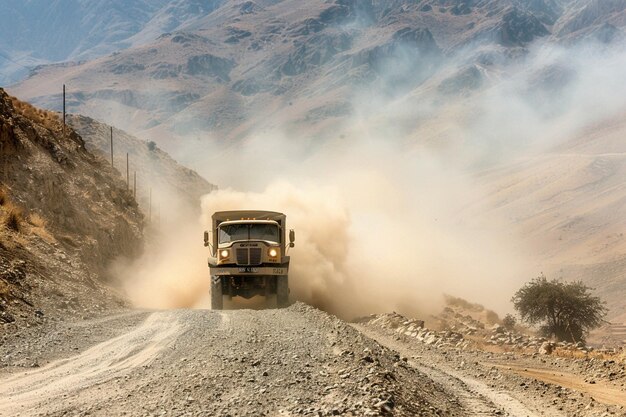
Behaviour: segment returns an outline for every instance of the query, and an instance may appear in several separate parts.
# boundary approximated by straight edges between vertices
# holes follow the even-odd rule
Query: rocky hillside
[[[187,22],[212,11],[222,1],[188,0],[167,1],[163,0],[59,0],[51,2],[46,0],[33,0],[26,2],[19,0],[8,0],[0,3],[0,15],[4,17],[0,29],[0,84],[5,84],[24,75],[29,67],[61,61],[90,59],[151,40],[162,33],[175,30]]]
[[[126,172],[126,154],[129,154],[130,178],[130,188],[134,188],[135,173],[137,180],[137,194],[136,198],[145,213],[149,213],[150,188],[154,191],[155,196],[160,195],[169,195],[170,200],[182,201],[186,207],[193,208],[199,211],[200,205],[200,197],[216,189],[215,185],[209,183],[195,172],[179,164],[165,152],[158,148],[155,142],[149,141],[144,141],[121,130],[113,128],[114,144],[114,164],[119,171]],[[81,115],[69,115],[68,124],[84,139],[87,150],[99,155],[104,159],[110,160],[110,154],[111,126]]]
[[[143,216],[131,193],[127,191],[118,172],[113,170],[105,161],[88,151],[82,138],[70,128],[65,129],[56,114],[37,109],[8,95],[0,88],[0,322],[7,323],[3,329],[9,330],[18,325],[53,319],[63,315],[89,316],[105,309],[114,308],[120,302],[112,290],[105,286],[107,266],[111,260],[119,256],[132,257],[140,252],[142,245]]]
[[[59,109],[62,81],[69,85],[71,110],[118,126],[138,136],[150,137],[177,159],[185,161],[179,149],[180,140],[218,138],[222,141],[241,139],[260,131],[279,128],[286,133],[301,137],[334,136],[348,119],[360,111],[358,93],[374,90],[376,96],[411,95],[431,102],[433,91],[441,93],[447,101],[451,93],[481,91],[498,80],[506,66],[526,57],[530,45],[537,41],[568,45],[590,39],[606,43],[617,42],[622,36],[626,13],[624,0],[542,0],[530,2],[523,0],[358,1],[348,0],[302,2],[294,0],[268,1],[230,1],[210,2],[214,8],[205,8],[169,32],[150,31],[154,38],[148,42],[95,60],[38,67],[29,78],[10,90],[47,108]],[[567,82],[560,72],[552,75]]]

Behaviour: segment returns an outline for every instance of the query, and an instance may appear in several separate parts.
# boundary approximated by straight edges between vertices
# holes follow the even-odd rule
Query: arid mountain
[[[0,14],[2,21],[0,28],[0,84],[6,84],[21,77],[33,66],[71,60],[80,60],[91,59],[152,40],[164,32],[173,31],[185,24],[213,11],[223,1],[209,0],[178,1],[155,0],[52,0],[7,0],[0,3]]]
[[[114,128],[113,132],[114,140],[114,163],[117,169],[125,175],[126,171],[126,154],[129,154],[129,174],[130,188],[134,190],[136,178],[137,190],[136,199],[146,214],[150,214],[150,190],[153,189],[156,210],[157,197],[169,196],[168,200],[179,201],[183,205],[190,208],[199,209],[200,197],[218,188],[214,185],[209,183],[195,172],[179,164],[153,142],[141,140],[125,132]],[[99,122],[84,116],[76,115],[69,115],[68,124],[84,139],[87,150],[101,156],[104,160],[110,160],[111,150],[111,126]]]
[[[305,3],[293,0],[245,2],[233,1],[215,2],[213,12],[198,13],[170,33],[157,34],[159,29],[149,31],[155,37],[148,42],[95,60],[38,67],[29,79],[11,88],[14,92],[46,108],[59,110],[61,83],[68,84],[71,110],[113,124],[134,134],[152,138],[164,149],[180,160],[176,145],[181,140],[212,137],[224,141],[243,139],[254,132],[279,128],[289,134],[296,131],[299,136],[326,136],[335,134],[345,120],[355,112],[356,95],[366,88],[387,95],[427,94],[446,77],[453,76],[440,89],[446,91],[486,87],[499,79],[504,67],[526,56],[528,46],[538,40],[569,44],[590,38],[610,42],[620,38],[626,12],[622,0],[608,2],[539,0],[530,2],[521,0],[439,1],[313,1]]]
[[[62,123],[56,114],[40,110],[9,96],[0,88],[0,323],[39,321],[64,315],[90,316],[105,309],[118,307],[122,301],[111,289],[103,285],[109,263],[118,256],[133,257],[141,251],[143,243],[143,217],[131,193],[127,191],[118,172],[87,150],[81,137],[69,127],[64,132]]]

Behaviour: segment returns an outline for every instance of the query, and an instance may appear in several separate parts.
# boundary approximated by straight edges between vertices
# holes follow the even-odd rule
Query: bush
[[[37,213],[32,213],[29,217],[29,222],[32,226],[41,228],[45,228],[47,226],[47,222],[42,216]]]
[[[539,325],[541,333],[547,337],[553,336],[562,341],[583,342],[589,331],[601,325],[607,310],[603,301],[590,293],[591,289],[580,282],[573,282],[567,283],[557,280],[548,281],[546,277],[542,275],[526,284],[513,296],[512,301],[522,320],[532,325]]]
[[[505,314],[507,315],[503,318],[502,323],[505,328],[510,331],[514,330],[515,326],[517,322],[516,318],[513,315],[509,314]]]
[[[21,225],[23,221],[23,215],[22,211],[18,208],[8,204],[5,208],[6,212],[5,213],[4,224],[7,229],[12,230],[19,233],[21,229]]]
[[[149,141],[147,144],[148,149],[151,151],[155,151],[157,148],[157,146],[155,142],[153,141]]]
[[[48,129],[59,131],[62,127],[62,121],[56,113],[49,111],[37,108],[26,102],[24,102],[14,97],[10,97],[13,105],[16,110],[25,117],[38,124],[42,125]]]

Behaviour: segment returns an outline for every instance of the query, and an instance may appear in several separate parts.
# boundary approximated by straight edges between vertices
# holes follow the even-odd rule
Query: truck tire
[[[289,303],[289,293],[288,280],[288,276],[284,275],[282,276],[277,276],[276,281],[276,293],[277,307],[282,308],[287,307]]]
[[[223,310],[223,294],[222,281],[221,277],[217,276],[213,276],[211,279],[211,286],[210,290],[211,294],[211,310]]]

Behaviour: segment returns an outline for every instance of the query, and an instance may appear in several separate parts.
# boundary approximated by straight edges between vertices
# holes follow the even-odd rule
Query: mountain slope
[[[468,219],[503,217],[508,219],[515,235],[523,236],[525,249],[537,260],[537,270],[556,278],[579,279],[596,289],[611,309],[609,318],[626,317],[626,306],[623,295],[626,287],[626,212],[626,185],[623,179],[626,174],[626,145],[623,138],[626,133],[626,115],[620,115],[588,129],[550,152],[487,172],[479,180],[486,189],[484,200],[476,204],[468,213]],[[487,217],[477,215],[487,212]]]
[[[0,14],[3,18],[0,33],[0,84],[6,84],[24,75],[25,68],[18,65],[29,67],[59,61],[90,59],[153,40],[162,33],[173,31],[187,22],[214,10],[222,2],[213,0],[179,0],[175,1],[157,0],[53,0],[8,0],[0,3]]]
[[[355,113],[354,102],[363,89],[376,95],[421,94],[430,101],[431,86],[441,81],[440,77],[459,68],[475,68],[468,82],[487,87],[512,65],[521,61],[534,41],[547,40],[553,43],[572,42],[579,36],[606,35],[606,27],[598,23],[609,19],[615,26],[611,39],[618,39],[626,12],[619,1],[610,8],[593,8],[591,0],[566,5],[555,1],[484,0],[476,1],[338,1],[332,2],[283,0],[262,2],[213,2],[175,25],[178,32],[163,34],[147,43],[89,62],[39,67],[28,80],[12,88],[14,92],[48,108],[59,110],[61,83],[68,84],[71,110],[116,125],[136,135],[150,137],[179,160],[176,143],[187,137],[218,137],[224,141],[241,139],[257,131],[279,128],[303,136],[332,136],[348,117]],[[593,18],[580,18],[588,8],[593,10]],[[166,26],[158,26],[148,31],[154,36]],[[142,42],[152,36],[141,36]]]
[[[187,207],[199,210],[199,202],[201,197],[218,188],[214,185],[209,183],[195,172],[179,164],[166,153],[159,149],[154,142],[143,141],[118,129],[113,129],[114,141],[114,164],[122,172],[126,173],[126,154],[129,154],[131,190],[134,186],[135,174],[137,181],[137,200],[145,214],[150,212],[150,188],[154,191],[155,200],[158,195],[168,195],[169,200],[180,202],[181,206]],[[101,156],[103,159],[110,160],[110,144],[111,126],[99,122],[81,115],[69,115],[68,123],[85,141],[87,150]]]
[[[19,323],[39,321],[64,315],[91,315],[109,308],[119,307],[120,299],[112,290],[103,285],[109,263],[119,256],[134,257],[141,251],[143,239],[143,217],[130,193],[125,188],[118,173],[110,168],[104,160],[96,157],[86,150],[82,138],[69,128],[63,133],[62,124],[55,114],[42,111],[9,96],[0,88],[0,156],[2,176],[0,214],[0,320]]]

